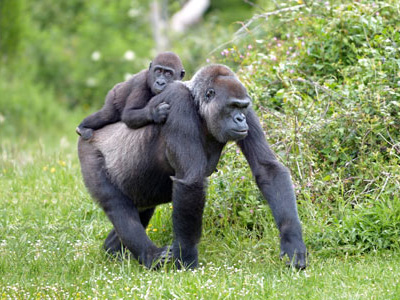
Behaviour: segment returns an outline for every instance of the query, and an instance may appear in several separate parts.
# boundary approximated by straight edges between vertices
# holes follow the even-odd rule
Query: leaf
[[[324,181],[329,181],[331,179],[331,175],[328,175],[324,177],[323,180]]]

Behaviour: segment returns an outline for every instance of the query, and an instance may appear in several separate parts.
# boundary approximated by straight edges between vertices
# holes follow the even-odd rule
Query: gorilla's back
[[[182,82],[175,82],[168,85],[162,93],[154,97],[151,101],[155,101],[160,97],[172,106],[165,124],[152,124],[136,129],[131,129],[121,122],[112,124],[95,131],[92,140],[88,141],[80,140],[78,147],[81,165],[89,165],[81,169],[85,179],[86,185],[93,195],[95,196],[96,184],[87,184],[93,182],[89,169],[98,169],[90,166],[91,156],[98,156],[96,165],[100,165],[111,183],[132,200],[139,210],[172,201],[172,183],[171,176],[175,175],[173,168],[170,164],[167,155],[167,149],[181,149],[183,144],[198,143],[201,123],[192,97],[187,87]],[[90,152],[90,155],[83,152]]]
[[[144,208],[171,201],[172,187],[172,182],[169,176],[174,175],[171,169],[165,166],[166,161],[160,153],[165,153],[165,146],[162,141],[157,137],[160,133],[160,125],[151,125],[136,129],[129,129],[122,121],[108,126],[96,131],[93,138],[90,142],[95,148],[101,152],[105,162],[105,168],[111,182],[132,199],[138,208]]]

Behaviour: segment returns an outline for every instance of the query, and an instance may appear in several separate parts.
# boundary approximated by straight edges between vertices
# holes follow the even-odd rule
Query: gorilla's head
[[[247,110],[251,103],[251,100],[247,93],[246,89],[231,70],[226,66],[217,64],[213,64],[200,69],[187,84],[191,90],[197,106],[198,106],[201,117],[205,120],[209,131],[219,142],[224,143],[228,141],[236,141],[245,138],[248,132],[248,126],[246,120]]]
[[[163,52],[156,56],[154,60],[150,63],[148,77],[148,85],[154,95],[158,94],[163,91],[168,84],[176,80],[182,80],[185,74],[182,63],[179,57],[175,53],[171,52]]]

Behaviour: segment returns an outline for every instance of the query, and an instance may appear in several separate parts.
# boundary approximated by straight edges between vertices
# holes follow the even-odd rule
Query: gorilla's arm
[[[157,124],[165,122],[169,112],[170,105],[163,102],[161,97],[152,97],[156,99],[150,100],[149,103],[145,102],[143,104],[143,99],[151,97],[151,95],[146,95],[139,91],[135,91],[128,97],[133,99],[137,99],[137,101],[131,101],[127,104],[122,113],[121,119],[129,128],[136,129],[153,123]],[[140,98],[142,101],[139,101]]]
[[[173,245],[173,256],[178,259],[177,265],[192,268],[196,267],[198,263],[198,258],[197,245],[201,237],[203,209],[205,204],[206,172],[208,162],[200,129],[201,124],[193,106],[193,100],[187,90],[180,85],[176,85],[174,89],[169,88],[161,94],[165,94],[176,103],[171,103],[171,112],[163,128],[167,134],[165,137],[166,143],[166,153],[168,162],[174,170],[172,195],[173,211],[172,215],[173,221],[173,227],[175,235]],[[180,99],[175,99],[176,95],[180,95]]]
[[[250,108],[247,118],[249,129],[248,136],[244,139],[238,142],[238,144],[246,158],[250,166],[258,186],[264,196],[268,201],[280,233],[281,241],[281,257],[287,254],[294,265],[299,268],[305,268],[306,264],[306,248],[303,241],[301,227],[297,212],[296,201],[293,185],[288,169],[278,162],[274,154],[269,147],[266,141],[262,128],[254,111]]]

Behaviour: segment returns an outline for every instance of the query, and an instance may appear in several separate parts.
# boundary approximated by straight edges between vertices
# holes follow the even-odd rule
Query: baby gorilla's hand
[[[170,107],[170,105],[164,102],[162,102],[156,106],[153,112],[153,119],[156,124],[163,123],[165,122],[169,113]]]

